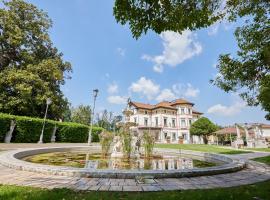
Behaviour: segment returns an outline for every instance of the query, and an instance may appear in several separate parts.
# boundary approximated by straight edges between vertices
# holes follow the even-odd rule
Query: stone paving
[[[270,180],[270,166],[252,161],[248,161],[247,168],[240,171],[232,173],[223,174],[208,176],[203,176],[187,178],[173,178],[153,179],[145,180],[143,184],[134,179],[123,179],[101,178],[85,178],[62,176],[40,174],[40,173],[16,170],[0,165],[0,184],[27,186],[51,189],[56,188],[68,188],[79,191],[81,190],[86,191],[157,191],[178,190],[203,189],[239,186],[263,181]],[[232,156],[232,157],[242,159],[249,159],[255,157],[270,155],[270,153],[258,153],[254,154],[250,153],[248,154]]]
[[[177,190],[200,189],[204,189],[224,187],[230,187],[255,183],[261,181],[270,180],[270,168],[263,164],[261,164],[251,161],[249,161],[247,168],[237,172],[217,175],[186,178],[169,178],[145,180],[145,183],[139,183],[134,179],[120,179],[98,178],[80,178],[63,176],[47,175],[31,172],[15,170],[0,165],[0,184],[6,184],[26,186],[45,188],[49,189],[58,188],[69,188],[75,190],[104,191],[152,191]]]

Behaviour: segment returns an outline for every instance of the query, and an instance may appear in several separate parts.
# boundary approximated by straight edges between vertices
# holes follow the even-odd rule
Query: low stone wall
[[[62,147],[46,148],[15,150],[4,152],[0,154],[0,164],[14,169],[35,172],[52,175],[59,175],[77,177],[84,177],[107,178],[135,178],[139,176],[146,176],[154,178],[166,178],[189,177],[208,175],[220,174],[238,171],[246,167],[245,161],[234,160],[225,156],[216,154],[199,152],[185,150],[163,149],[155,149],[155,152],[165,155],[187,155],[195,157],[204,160],[214,162],[218,162],[223,163],[222,165],[213,167],[176,170],[117,170],[89,169],[69,167],[57,166],[38,164],[28,162],[19,160],[24,157],[43,153],[58,152],[78,150],[87,150],[91,153],[100,151],[100,146],[83,147],[79,146],[77,147]]]

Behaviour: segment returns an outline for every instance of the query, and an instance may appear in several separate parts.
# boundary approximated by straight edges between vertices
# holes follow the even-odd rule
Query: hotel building
[[[129,116],[125,115],[125,122],[133,122],[137,124],[137,126],[131,127],[132,131],[136,132],[140,135],[145,131],[150,131],[154,135],[156,142],[165,143],[201,143],[201,138],[195,136],[191,137],[190,134],[190,127],[193,122],[200,118],[203,113],[194,110],[194,104],[184,99],[177,99],[171,102],[167,101],[161,102],[155,105],[147,104],[131,101],[129,103],[129,108],[130,112]]]

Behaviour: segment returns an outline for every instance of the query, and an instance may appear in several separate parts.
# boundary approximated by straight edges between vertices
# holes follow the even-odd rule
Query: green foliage
[[[128,23],[134,38],[138,38],[143,34],[151,30],[159,34],[165,31],[181,32],[185,30],[194,30],[210,26],[214,23],[223,20],[231,22],[239,20],[241,26],[236,29],[235,34],[239,49],[234,57],[229,54],[223,54],[219,56],[219,63],[217,67],[219,72],[217,78],[210,81],[226,92],[238,92],[243,99],[251,106],[261,105],[267,113],[265,118],[270,120],[270,80],[269,82],[270,65],[270,1],[264,0],[242,1],[231,0],[195,1],[167,0],[158,1],[156,0],[116,0],[114,7],[114,15],[117,21],[123,25]]]
[[[48,118],[57,119],[61,118],[67,104],[67,100],[63,96],[59,87],[65,83],[65,79],[71,71],[71,64],[62,60],[62,55],[53,45],[49,36],[49,29],[52,23],[47,14],[33,5],[22,0],[14,0],[6,1],[0,0],[2,4],[0,8],[0,112],[21,115],[43,117],[45,112],[46,100],[49,96],[52,99],[53,103],[50,107],[48,114]]]
[[[130,27],[133,37],[137,38],[141,36],[142,33],[146,33],[148,30],[152,30],[157,33],[160,33],[168,30],[176,32],[181,32],[186,29],[193,30],[200,28],[206,27],[212,24],[222,17],[224,15],[221,13],[216,11],[220,8],[221,2],[220,0],[204,1],[182,1],[168,0],[164,1],[150,0],[116,0],[114,7],[114,15],[117,21],[123,25],[128,23]]]
[[[91,109],[90,106],[79,105],[78,107],[74,108],[71,109],[71,121],[74,122],[83,124],[88,125],[90,124],[91,113]]]
[[[92,141],[93,142],[100,142],[99,135],[104,129],[101,127],[93,127],[92,132],[92,139],[91,137]]]
[[[143,134],[143,141],[144,149],[145,157],[149,158],[150,157],[153,155],[153,150],[155,143],[155,139],[151,134],[149,131],[144,131]]]
[[[15,118],[11,115],[0,113],[0,143],[2,140],[3,142],[6,134],[9,130],[12,118],[13,119]]]
[[[59,123],[58,126],[59,127],[56,134],[56,139],[57,141],[66,142],[75,142],[73,143],[85,142],[87,141],[89,128],[88,126],[78,124],[74,123],[66,122],[62,122],[64,123]]]
[[[214,132],[219,128],[214,124],[207,118],[205,117],[201,117],[191,125],[190,132],[192,135],[196,135],[203,136],[205,144],[206,142],[207,144],[207,136]]]
[[[12,137],[12,141],[18,143],[22,143],[20,142],[27,143],[35,143],[40,140],[39,139],[42,129],[43,124],[43,120],[42,119],[26,117],[17,117],[15,118],[16,122],[16,129],[14,135],[14,137]],[[50,141],[53,129],[56,122],[51,121],[47,119],[45,126],[43,138],[43,140],[45,143]]]
[[[130,158],[130,156],[132,149],[131,143],[132,139],[132,137],[129,131],[127,132],[120,132],[120,136],[122,141],[123,147],[123,152],[126,158]]]
[[[113,141],[114,135],[113,133],[106,131],[104,131],[99,135],[100,141],[102,152],[102,156],[104,157],[108,156],[108,155],[112,141]]]
[[[0,113],[0,142],[3,142],[6,133],[9,129],[11,119],[14,119],[16,122],[16,127],[12,138],[12,142],[23,143],[36,143],[39,139],[42,129],[43,123],[43,119],[27,117],[4,114]],[[44,132],[44,136],[43,138],[44,142],[50,142],[50,141],[55,124],[58,128],[56,134],[56,142],[74,142],[74,143],[78,142],[82,143],[87,142],[89,130],[89,126],[81,124],[68,122],[61,122],[50,120],[46,120]],[[98,138],[99,133],[104,129],[98,127],[93,127],[92,133]],[[99,139],[96,139],[95,142],[99,142]]]

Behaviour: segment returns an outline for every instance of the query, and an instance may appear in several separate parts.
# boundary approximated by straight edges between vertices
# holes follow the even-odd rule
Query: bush
[[[14,119],[14,116],[6,114],[4,114],[0,113],[0,142],[3,142],[5,138],[6,133],[9,131],[11,120]]]
[[[93,127],[92,132],[92,142],[99,142],[100,140],[99,135],[104,129],[100,127]]]
[[[34,143],[38,142],[42,129],[43,123],[43,119],[37,118],[18,116],[11,115],[0,113],[0,142],[4,142],[5,135],[9,129],[10,123],[13,118],[16,122],[16,127],[13,134],[11,141],[18,143]],[[55,125],[57,126],[56,138],[56,142],[74,142],[74,143],[78,142],[83,143],[88,141],[89,126],[81,124],[75,123],[65,122],[61,122],[50,120],[46,120],[43,138],[43,142],[50,142],[51,138]],[[92,142],[99,142],[99,138],[98,134],[102,132],[103,128],[97,127],[93,127],[92,132]]]
[[[43,125],[43,120],[38,118],[22,117],[16,117],[16,129],[14,135],[13,133],[12,141],[18,143],[35,143],[39,141],[39,140]],[[43,142],[50,142],[52,133],[54,127],[57,122],[52,121],[50,120],[46,120],[46,122],[43,137]]]

